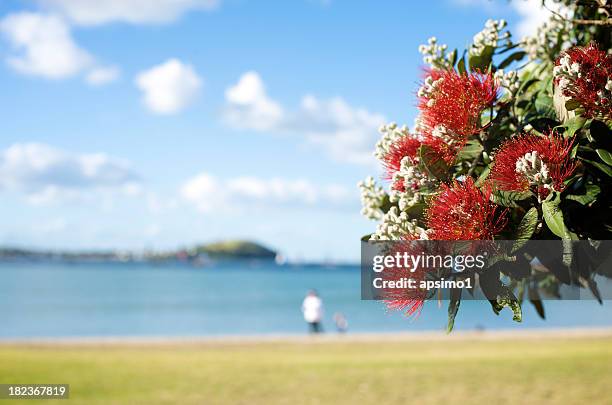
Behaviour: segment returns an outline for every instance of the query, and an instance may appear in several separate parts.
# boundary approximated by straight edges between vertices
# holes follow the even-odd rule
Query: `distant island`
[[[158,262],[167,261],[188,262],[199,266],[211,260],[275,260],[278,256],[277,252],[256,242],[244,240],[228,240],[198,245],[188,248],[165,251],[145,251],[141,252],[119,251],[62,251],[40,250],[6,247],[0,247],[0,261],[30,260],[34,261],[42,260],[106,262]]]
[[[198,254],[205,254],[212,258],[241,258],[250,259],[254,258],[269,259],[273,259],[277,256],[277,252],[257,243],[251,241],[233,240],[228,241],[223,241],[197,246],[194,251]]]

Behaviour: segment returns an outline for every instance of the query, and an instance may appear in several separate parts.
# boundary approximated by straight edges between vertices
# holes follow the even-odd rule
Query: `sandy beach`
[[[438,342],[461,341],[476,341],[566,339],[612,338],[612,328],[567,328],[563,329],[542,329],[471,331],[457,331],[450,333],[431,331],[377,333],[324,333],[316,335],[301,334],[233,335],[190,337],[79,337],[4,339],[0,340],[0,346],[56,346],[60,347],[117,346],[180,346],[217,345],[221,344],[234,345],[250,345],[279,343],[290,344],[362,343],[393,342]]]

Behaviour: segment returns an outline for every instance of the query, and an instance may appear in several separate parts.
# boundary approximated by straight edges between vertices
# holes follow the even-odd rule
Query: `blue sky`
[[[528,32],[537,20],[536,0],[525,2],[450,0],[436,2],[311,0],[257,2],[244,0],[59,0],[5,1],[0,6],[0,85],[0,199],[0,244],[24,247],[162,249],[227,238],[250,238],[280,249],[291,258],[357,260],[360,236],[373,230],[374,224],[360,218],[356,183],[367,175],[379,173],[369,154],[377,138],[376,127],[387,120],[411,125],[415,116],[415,92],[422,63],[417,47],[433,35],[451,48],[466,47],[488,18],[506,18],[512,31]]]

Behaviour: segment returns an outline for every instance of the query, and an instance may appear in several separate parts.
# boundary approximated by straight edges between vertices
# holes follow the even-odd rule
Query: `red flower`
[[[419,100],[418,107],[421,111],[421,122],[425,130],[425,134],[432,144],[445,144],[447,149],[456,152],[462,148],[469,136],[475,134],[481,129],[480,122],[481,115],[485,109],[493,104],[497,97],[497,86],[492,73],[484,74],[480,73],[460,74],[454,70],[430,70],[423,84],[418,93]]]
[[[401,137],[389,147],[388,153],[384,156],[383,161],[386,171],[386,179],[392,179],[394,174],[400,170],[401,162],[404,157],[408,157],[413,165],[418,163],[418,155],[419,149],[423,142],[413,135],[407,135]]]
[[[510,139],[503,143],[494,156],[490,177],[495,186],[502,190],[511,191],[526,191],[533,189],[537,192],[539,197],[545,197],[551,190],[562,191],[564,187],[564,182],[577,167],[570,155],[573,146],[572,141],[552,134],[545,136],[539,136],[527,134],[523,134]]]
[[[450,186],[442,184],[440,193],[433,199],[426,213],[427,223],[430,232],[429,237],[434,240],[491,240],[506,224],[505,211],[498,212],[496,205],[490,201],[491,188],[487,185],[482,192],[475,185],[472,179],[468,177],[465,181],[461,182],[456,181]]]
[[[382,159],[386,172],[384,177],[388,180],[392,180],[391,188],[396,191],[405,192],[408,187],[417,190],[424,184],[419,181],[427,177],[418,167],[420,159],[419,152],[420,147],[425,144],[433,148],[427,151],[427,159],[434,162],[440,159],[444,159],[444,152],[439,146],[423,140],[415,135],[409,134],[398,139],[390,146],[386,154]],[[413,178],[412,184],[405,184],[405,179],[401,176],[395,177],[394,175],[402,170],[402,162],[408,158],[408,164],[415,168],[415,174],[416,178]]]
[[[420,314],[422,308],[424,304],[424,299],[415,298],[411,297],[407,291],[402,292],[398,292],[397,296],[386,299],[383,301],[389,310],[393,310],[402,311],[404,315],[408,317]]]
[[[586,47],[575,47],[567,51],[558,58],[554,69],[555,83],[560,89],[563,95],[577,101],[584,109],[584,116],[591,118],[601,116],[608,119],[612,119],[612,55],[608,55],[605,51],[599,50],[595,44],[591,44]]]
[[[424,280],[428,269],[424,268],[418,268],[413,271],[408,268],[393,265],[391,266],[386,266],[381,273],[382,279],[386,282],[398,282],[404,279],[412,279],[415,283],[415,288],[411,288],[399,286],[393,287],[386,287],[381,290],[381,296],[388,310],[403,312],[405,316],[419,315],[427,297],[427,290],[419,288],[420,281]],[[422,245],[417,242],[413,241],[414,237],[408,236],[406,241],[396,242],[392,245],[391,251],[385,254],[389,256],[395,256],[397,252],[402,256],[405,252],[409,255],[419,254],[422,253]]]
[[[467,138],[448,131],[441,125],[431,130],[426,131],[424,143],[433,148],[434,158],[438,157],[445,161],[448,165],[452,165],[458,153],[465,144]]]

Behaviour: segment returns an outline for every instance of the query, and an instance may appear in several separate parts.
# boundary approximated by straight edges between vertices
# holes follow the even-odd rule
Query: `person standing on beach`
[[[323,304],[321,299],[317,294],[316,290],[310,290],[307,294],[302,304],[302,310],[305,321],[308,323],[311,333],[318,333],[322,332],[321,323],[323,315]]]

